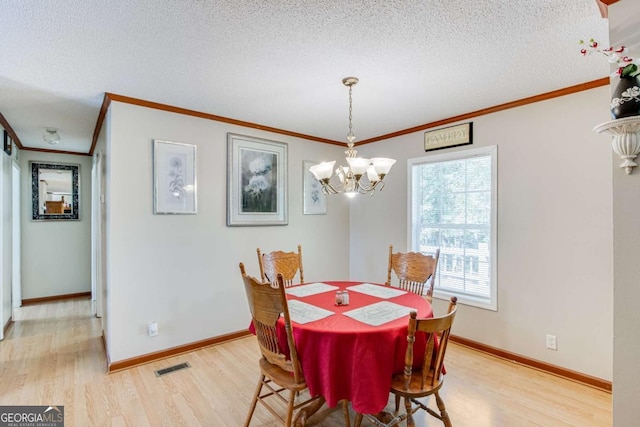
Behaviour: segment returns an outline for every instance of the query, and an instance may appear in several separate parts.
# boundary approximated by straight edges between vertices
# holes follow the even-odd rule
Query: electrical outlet
[[[546,335],[546,346],[548,349],[557,350],[557,339],[555,335]]]
[[[148,324],[148,336],[150,337],[154,337],[158,335],[158,325],[156,321],[153,321]]]

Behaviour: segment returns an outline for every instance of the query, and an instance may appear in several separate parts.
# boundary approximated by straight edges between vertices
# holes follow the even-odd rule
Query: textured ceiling
[[[534,0],[360,1],[282,0],[271,2],[256,1],[152,0],[55,0],[2,2],[0,37],[0,110],[25,146],[87,153],[105,91],[338,141],[346,141],[349,91],[340,83],[344,76],[357,76],[361,81],[353,90],[353,129],[359,141],[472,111],[606,77],[610,73],[607,61],[594,55],[584,58],[579,55],[578,40],[593,37],[603,45],[608,43],[608,22],[600,16],[595,0]],[[45,127],[58,128],[63,142],[54,147],[41,140]]]

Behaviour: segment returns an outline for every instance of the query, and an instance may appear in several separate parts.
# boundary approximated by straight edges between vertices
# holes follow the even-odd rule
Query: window
[[[447,299],[454,294],[460,302],[497,311],[496,280],[496,231],[497,147],[493,146],[408,160],[409,178],[409,238],[412,251],[432,254],[440,247],[440,255],[434,287],[434,296]]]

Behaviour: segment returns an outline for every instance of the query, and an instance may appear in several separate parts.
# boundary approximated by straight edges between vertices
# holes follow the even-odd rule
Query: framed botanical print
[[[227,166],[227,226],[288,225],[287,209],[287,144],[279,142],[229,133],[227,140],[228,161]]]
[[[154,140],[153,145],[154,171],[154,214],[197,214],[196,162],[196,145],[159,140]]]

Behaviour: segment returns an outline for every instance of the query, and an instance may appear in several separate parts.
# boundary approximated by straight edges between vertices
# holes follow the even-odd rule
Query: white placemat
[[[416,308],[407,307],[387,301],[382,301],[380,302],[342,313],[344,315],[366,324],[374,326],[378,326],[397,319],[407,315]]]
[[[297,300],[289,300],[288,304],[291,320],[299,324],[303,324],[319,320],[334,314],[334,312]]]
[[[348,290],[357,292],[377,297],[383,299],[387,299],[395,297],[402,295],[406,293],[406,291],[395,288],[389,286],[385,286],[375,285],[368,283],[364,283],[348,287],[347,288]]]
[[[327,284],[320,282],[316,282],[318,283],[314,283],[296,286],[286,289],[286,293],[298,297],[304,297],[339,289],[339,287]]]

